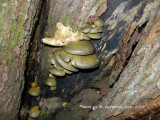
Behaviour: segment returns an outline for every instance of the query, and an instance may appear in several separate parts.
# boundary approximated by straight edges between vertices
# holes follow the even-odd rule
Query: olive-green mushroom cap
[[[60,57],[59,55],[63,52],[60,51],[56,51],[55,53],[55,57],[58,63],[64,68],[70,71],[77,72],[79,70],[77,69],[76,68],[72,66],[70,62],[68,63],[64,62]]]
[[[71,54],[82,55],[88,55],[94,53],[95,50],[93,44],[91,42],[87,41],[76,41],[78,42],[74,42],[63,47],[63,50]]]
[[[80,30],[84,33],[89,33],[91,29],[90,26],[87,26],[83,28]]]
[[[49,77],[45,82],[45,84],[52,87],[52,86],[56,86],[56,79],[54,78]]]
[[[64,51],[63,52],[62,51],[60,55],[59,53],[60,58],[65,62],[68,62],[72,59],[73,55],[68,53]]]
[[[36,106],[32,107],[29,111],[29,117],[34,118],[38,118],[40,114],[40,111],[38,106]]]
[[[94,39],[98,39],[102,38],[102,33],[90,33],[86,34],[91,38]]]
[[[94,53],[93,55],[83,56],[81,56],[75,55],[71,61],[72,61],[72,65],[77,68],[84,69],[90,69],[95,68],[99,66],[99,60]]]
[[[40,87],[31,87],[28,92],[31,96],[35,96],[36,97],[40,95]]]
[[[56,60],[54,54],[50,54],[50,63],[54,65],[54,67],[60,70],[64,70],[63,69]]]
[[[68,74],[72,74],[73,72],[66,69],[64,69],[64,72]]]
[[[65,74],[64,70],[60,70],[54,67],[52,67],[49,71],[50,73],[55,75],[58,76],[65,76]]]
[[[90,33],[96,33],[104,31],[103,30],[103,28],[99,26],[94,26],[96,27],[92,27],[90,31]]]
[[[103,20],[99,18],[97,18],[94,22],[95,25],[98,26],[103,26],[104,24]]]

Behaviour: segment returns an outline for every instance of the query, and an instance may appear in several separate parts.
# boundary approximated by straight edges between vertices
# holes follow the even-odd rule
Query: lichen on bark
[[[11,0],[7,0],[5,1],[0,1],[0,11],[1,9],[0,16],[0,54],[1,52],[0,61],[1,61],[0,66],[0,82],[1,80],[0,87],[0,118],[3,119],[13,119],[13,120],[17,119],[21,98],[21,94],[24,86],[24,78],[25,62],[27,54],[28,45],[30,40],[30,36],[35,23],[35,19],[37,18],[37,15],[33,15],[34,11],[38,11],[34,13],[38,13],[39,10],[35,9],[42,2],[39,2],[38,0],[36,4],[32,4],[31,5],[32,1],[22,0],[17,0],[13,1]],[[28,26],[30,25],[29,29],[25,27]],[[29,7],[32,6],[31,8]],[[31,14],[29,13],[32,12]]]

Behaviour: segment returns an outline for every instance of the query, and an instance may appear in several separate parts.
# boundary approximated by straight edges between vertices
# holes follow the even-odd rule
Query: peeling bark
[[[14,1],[9,0],[5,1],[1,1],[0,4],[1,13],[0,14],[0,46],[0,55],[1,53],[0,59],[1,63],[0,64],[0,113],[0,119],[3,119],[16,120],[18,115],[19,108],[21,100],[21,94],[23,90],[24,84],[24,78],[25,62],[27,54],[27,51],[31,35],[33,31],[35,23],[37,20],[37,16],[38,16],[41,5],[42,2],[39,0],[35,2],[34,1],[20,0]]]

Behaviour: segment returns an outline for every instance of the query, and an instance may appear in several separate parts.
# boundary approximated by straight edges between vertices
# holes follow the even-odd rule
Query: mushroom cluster
[[[42,41],[46,44],[48,44],[54,46],[62,46],[60,49],[51,54],[50,55],[50,59],[51,67],[49,70],[49,76],[45,82],[46,85],[50,86],[50,90],[55,90],[56,88],[56,80],[54,76],[64,76],[67,74],[71,74],[80,70],[78,69],[90,69],[95,68],[99,66],[99,60],[97,56],[95,54],[95,49],[93,45],[89,40],[92,39],[100,39],[102,36],[104,22],[99,18],[98,18],[92,23],[94,24],[89,25],[74,33],[72,29],[69,26],[65,27],[61,22],[57,23],[56,28],[55,34],[53,38],[43,38]],[[37,84],[37,82],[31,82],[31,87],[28,92],[32,96],[39,96],[40,94],[40,88]],[[29,111],[29,118],[32,119],[37,118],[40,114],[39,106],[33,106]],[[64,108],[67,103],[64,102]]]
[[[40,95],[40,87],[38,86],[36,81],[35,81],[31,83],[31,87],[28,92],[31,96],[35,96],[36,97]]]
[[[32,107],[29,111],[29,119],[33,119],[31,118],[35,119],[33,118],[38,118],[40,114],[39,106],[36,106]]]
[[[72,74],[74,72],[78,72],[80,68],[81,69],[91,69],[99,66],[99,60],[95,54],[94,55],[95,49],[93,45],[90,41],[82,40],[84,41],[79,41],[68,44],[57,51],[54,52],[50,57],[50,62],[52,65],[49,71],[52,74],[58,76],[65,76],[65,74]]]
[[[71,74],[80,70],[78,69],[90,69],[95,68],[99,66],[99,60],[95,54],[95,49],[93,45],[89,40],[92,39],[100,39],[102,36],[104,22],[99,18],[98,18],[90,25],[88,25],[75,33],[72,30],[69,26],[65,27],[62,23],[57,23],[56,28],[55,34],[53,38],[43,38],[42,41],[46,44],[48,44],[54,46],[62,46],[60,49],[51,54],[50,53],[50,58],[49,60],[51,64],[51,68],[49,69],[49,73],[56,76],[64,76],[67,74]],[[54,77],[49,77],[45,82],[47,85],[51,87],[50,90],[55,90],[56,88],[56,81]],[[51,81],[52,79],[52,83]]]
[[[81,31],[91,38],[94,39],[98,39],[102,38],[102,35],[104,23],[100,18],[97,18],[94,22],[94,23],[83,28],[82,29]]]

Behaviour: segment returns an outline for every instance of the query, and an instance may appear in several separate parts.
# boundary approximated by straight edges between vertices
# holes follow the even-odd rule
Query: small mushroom
[[[35,81],[31,83],[31,87],[37,87],[37,82]]]
[[[102,38],[102,33],[90,33],[86,34],[91,38],[94,39],[98,39]]]
[[[28,92],[31,96],[35,96],[36,97],[40,95],[40,87],[31,87]]]
[[[56,59],[59,64],[64,68],[70,71],[77,72],[79,70],[75,68],[69,63],[71,62],[67,63],[65,62],[60,58],[59,53],[60,55],[61,51],[56,51],[55,56]]]
[[[50,54],[50,63],[54,65],[54,67],[60,70],[64,70],[63,69],[59,64],[55,58],[54,54]]]
[[[94,26],[96,27],[92,27],[90,31],[90,33],[96,33],[104,31],[103,30],[103,28],[99,26]]]
[[[60,70],[54,67],[50,67],[52,68],[49,70],[50,73],[55,75],[58,76],[65,76],[65,74],[64,70]]]
[[[34,118],[38,118],[40,114],[40,111],[38,106],[36,106],[32,107],[29,111],[29,117]]]
[[[87,26],[81,29],[83,30],[80,30],[84,33],[89,33],[91,29],[90,26]]]
[[[87,41],[76,41],[78,42],[74,42],[70,44],[67,44],[67,45],[63,47],[63,50],[71,54],[82,55],[88,55],[94,53],[95,50],[93,44],[91,42]]]
[[[71,61],[73,66],[77,68],[84,69],[88,69],[95,68],[99,66],[99,60],[94,53],[93,55],[83,56],[81,56],[75,55]]]
[[[45,82],[46,85],[50,86],[50,90],[55,90],[56,83],[56,79],[54,78],[49,77]]]
[[[98,26],[103,26],[104,24],[105,23],[101,20],[103,19],[97,18],[94,22],[95,25]]]
[[[84,33],[80,33],[81,35],[81,37],[82,35],[84,39],[81,40],[90,40],[90,36],[89,38],[88,35]],[[75,40],[75,42],[76,42],[76,41]]]

